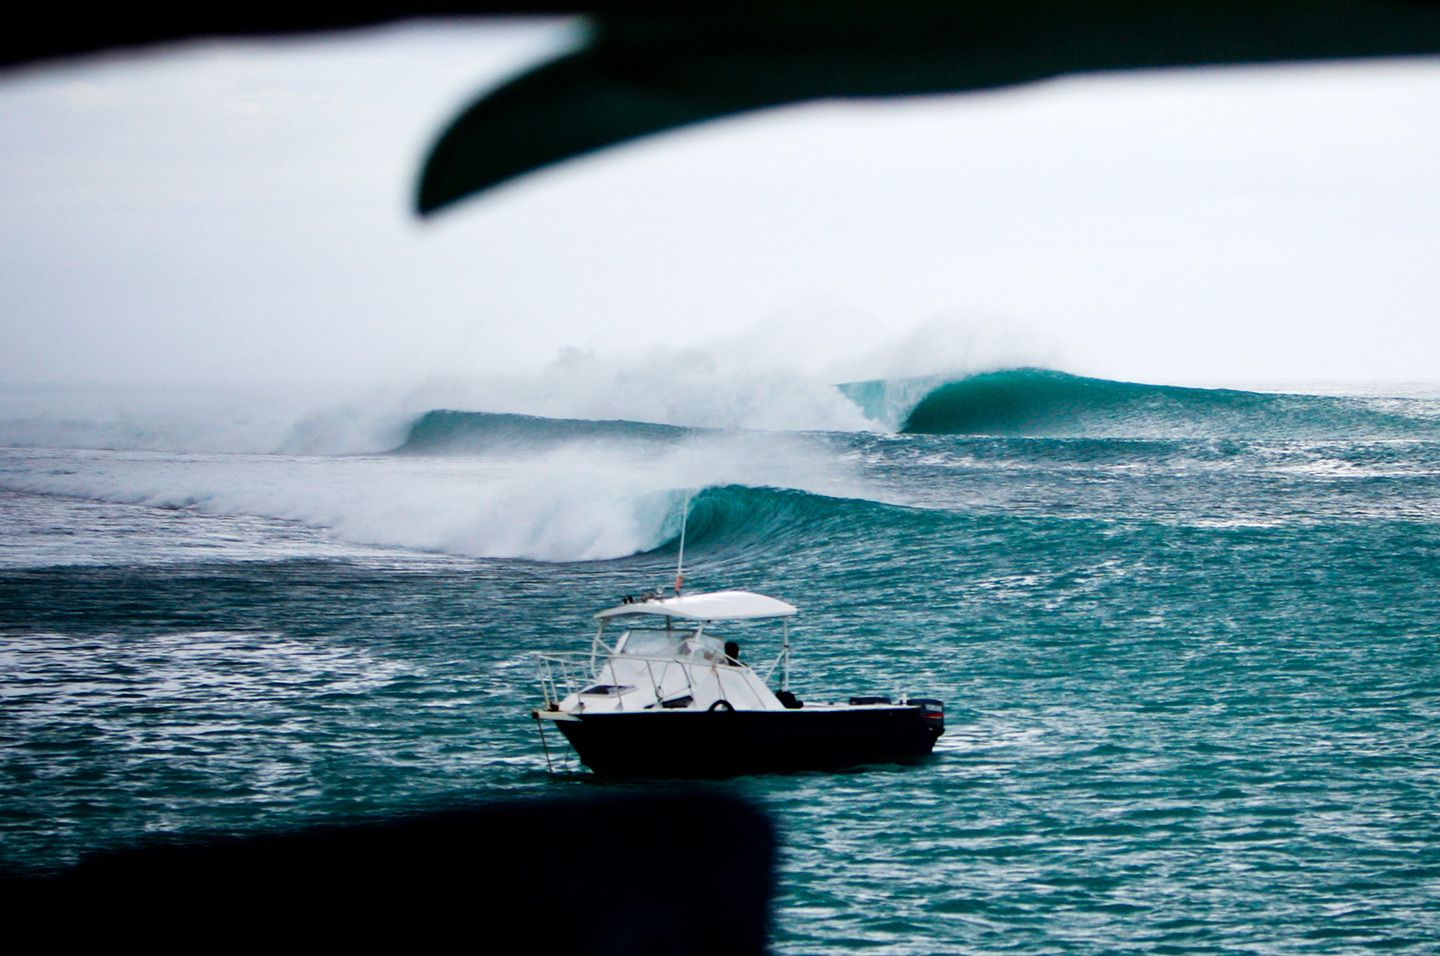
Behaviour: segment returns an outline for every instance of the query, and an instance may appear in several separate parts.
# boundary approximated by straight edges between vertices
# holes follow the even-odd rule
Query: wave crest
[[[1368,438],[1440,438],[1440,422],[1432,401],[1287,394],[1137,384],[1082,377],[1044,369],[1022,368],[971,376],[930,389],[910,411],[900,428],[904,433],[1058,437],[1153,438],[1262,438],[1285,439]]]
[[[500,451],[535,451],[579,441],[604,441],[661,445],[671,444],[704,430],[678,426],[626,421],[600,421],[546,418],[519,414],[436,410],[425,413],[413,422],[403,443],[394,451],[404,454],[476,454]]]

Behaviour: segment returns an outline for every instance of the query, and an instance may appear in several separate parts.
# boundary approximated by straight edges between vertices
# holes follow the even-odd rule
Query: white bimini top
[[[661,599],[654,599],[619,605],[599,612],[595,617],[602,619],[635,614],[644,614],[711,622],[788,617],[798,613],[798,608],[784,601],[747,591],[731,590],[725,591],[693,594]]]

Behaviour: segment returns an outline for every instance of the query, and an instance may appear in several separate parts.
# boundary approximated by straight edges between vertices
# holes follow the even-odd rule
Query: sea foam
[[[14,386],[0,390],[0,446],[36,448],[81,448],[110,450],[253,454],[360,454],[384,451],[398,443],[418,411],[406,405],[405,394],[386,389],[324,389],[293,386]]]
[[[11,450],[0,454],[0,488],[19,493],[56,495],[210,514],[251,515],[296,522],[348,542],[477,557],[513,557],[549,561],[598,560],[652,550],[676,533],[685,495],[716,484],[799,488],[825,494],[852,494],[857,483],[842,464],[805,437],[747,433],[699,434],[667,448],[637,447],[585,440],[564,443],[535,454],[494,454],[487,456],[369,456],[209,455],[140,452]]]

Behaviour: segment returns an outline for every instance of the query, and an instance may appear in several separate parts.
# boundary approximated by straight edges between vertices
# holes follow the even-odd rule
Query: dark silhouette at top
[[[1086,71],[1433,53],[1440,52],[1440,4],[1433,0],[831,0],[640,2],[434,2],[415,4],[363,0],[345,5],[259,3],[172,8],[98,8],[79,15],[54,5],[27,11],[27,22],[0,39],[0,65],[197,37],[259,35],[369,26],[405,18],[509,14],[588,13],[592,29],[587,43],[479,97],[441,134],[424,166],[417,190],[417,210],[424,215],[532,170],[621,142],[692,123],[787,103],[833,97],[882,97],[976,90]]]
[[[1440,52],[1440,4],[1399,0],[1021,0],[818,2],[789,2],[597,7],[593,36],[582,48],[524,74],[479,98],[441,136],[424,166],[416,203],[422,215],[537,168],[631,139],[710,119],[782,104],[827,98],[866,98],[977,90],[1085,71]]]

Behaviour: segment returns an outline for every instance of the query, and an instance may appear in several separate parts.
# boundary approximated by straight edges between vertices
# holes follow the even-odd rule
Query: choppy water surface
[[[426,416],[405,454],[349,457],[14,448],[0,452],[0,864],[11,873],[41,871],[154,832],[247,832],[501,796],[551,795],[657,785],[598,781],[574,766],[552,774],[526,711],[536,698],[530,653],[579,647],[594,611],[669,576],[685,490],[691,489],[686,583],[696,589],[745,586],[798,603],[796,689],[806,699],[906,690],[944,698],[950,727],[930,762],[917,766],[751,777],[726,783],[771,812],[784,842],[772,948],[778,953],[1432,952],[1440,935],[1440,522],[1440,437],[1433,400],[1264,400],[1080,381],[1071,385],[1029,372],[938,395],[929,412],[966,426],[992,413],[986,434],[736,433],[543,423],[530,438],[515,416]],[[1034,425],[1033,396],[1069,411]]]

